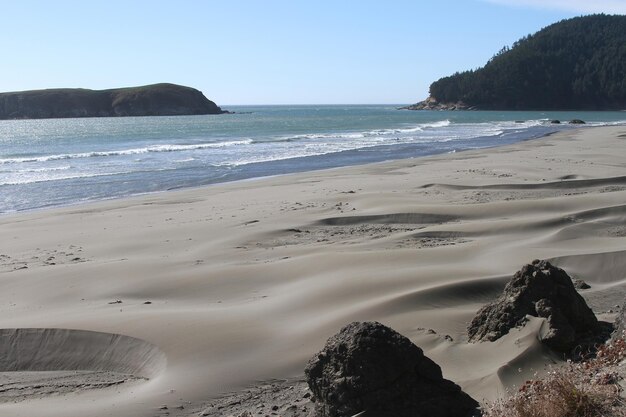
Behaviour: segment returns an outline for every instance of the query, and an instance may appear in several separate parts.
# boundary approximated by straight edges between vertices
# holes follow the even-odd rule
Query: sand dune
[[[77,370],[108,371],[148,378],[157,376],[166,366],[165,356],[154,346],[136,338],[115,334],[65,329],[38,329],[0,329],[0,372]]]
[[[53,395],[66,394],[78,390],[102,389],[123,384],[129,385],[156,377],[166,368],[166,357],[157,347],[138,339],[117,334],[65,329],[32,329],[0,329],[0,402],[15,402],[36,399]]]
[[[76,329],[56,330],[0,331],[2,351],[9,356],[4,369],[34,372],[79,370],[119,372],[136,378],[92,389],[44,392],[15,403],[0,404],[1,416],[122,416],[197,415],[208,399],[260,381],[300,376],[308,358],[339,328],[352,320],[377,320],[408,336],[442,367],[445,377],[454,380],[476,399],[493,399],[558,358],[537,340],[542,320],[531,320],[527,326],[492,343],[468,344],[464,329],[480,306],[496,296],[516,269],[536,258],[548,259],[593,287],[583,293],[601,319],[612,320],[610,311],[626,294],[626,227],[625,126],[605,128],[584,128],[506,147],[233,183],[0,217],[0,329]],[[38,348],[34,338],[66,338],[54,349]],[[9,342],[18,333],[25,343]],[[30,374],[20,383],[29,385]]]

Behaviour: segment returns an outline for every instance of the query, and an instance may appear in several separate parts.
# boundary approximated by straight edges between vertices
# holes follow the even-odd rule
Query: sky
[[[626,14],[626,0],[316,0],[223,0],[131,1],[5,0],[0,13],[0,44],[4,61],[0,67],[0,92],[50,88],[78,88],[103,89],[168,82],[195,87],[220,106],[244,104],[402,104],[416,102],[427,97],[430,83],[454,72],[480,67],[502,47],[557,21],[589,13]]]

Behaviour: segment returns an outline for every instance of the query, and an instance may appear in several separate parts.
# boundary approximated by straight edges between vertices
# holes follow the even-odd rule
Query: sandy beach
[[[601,320],[612,321],[626,291],[626,126],[577,129],[509,146],[253,180],[1,216],[0,225],[0,357],[0,416],[197,416],[210,399],[265,381],[301,377],[307,360],[342,326],[354,320],[376,320],[407,336],[441,366],[445,377],[454,381],[477,400],[493,400],[558,358],[537,340],[539,319],[493,343],[467,344],[466,326],[480,307],[497,296],[515,271],[535,258],[546,259],[592,286],[582,294]]]

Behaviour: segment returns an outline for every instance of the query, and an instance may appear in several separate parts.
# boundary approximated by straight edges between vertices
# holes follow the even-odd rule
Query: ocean
[[[626,112],[588,112],[408,111],[389,105],[305,105],[299,106],[223,106],[236,114],[195,116],[58,119],[0,121],[0,213],[5,213],[72,204],[223,182],[298,172],[498,146],[539,137],[574,127],[567,124],[551,124],[549,120],[583,119],[590,126],[626,124]]]

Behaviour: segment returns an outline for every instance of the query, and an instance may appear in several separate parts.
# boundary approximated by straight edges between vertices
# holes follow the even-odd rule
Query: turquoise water
[[[394,106],[341,106],[232,106],[227,109],[237,114],[178,117],[98,118],[0,121],[0,212],[10,212],[132,195],[255,177],[427,155],[503,145],[571,128],[568,124],[556,125],[548,123],[552,119],[567,121],[578,117],[591,125],[625,124],[626,112],[460,112],[400,111]]]

